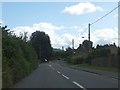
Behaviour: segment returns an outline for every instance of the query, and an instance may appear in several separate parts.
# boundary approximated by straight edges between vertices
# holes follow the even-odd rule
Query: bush
[[[85,60],[85,63],[91,65],[91,61],[93,57],[91,56],[93,55],[89,54],[88,55]]]
[[[120,57],[120,46],[118,49],[118,54]]]
[[[10,34],[9,32],[4,29],[2,31],[2,40],[3,38],[2,42],[3,46],[2,53],[3,56],[1,57],[3,58],[2,63],[2,86],[3,88],[7,88],[12,86],[16,83],[20,81],[21,79],[25,77],[33,71],[38,65],[37,55],[36,55],[35,51],[32,47],[32,45],[28,42],[25,41],[20,38]]]
[[[84,63],[87,57],[88,56],[81,54],[83,55],[78,55],[72,56],[69,62],[72,64],[80,64]]]
[[[7,63],[3,65],[2,70],[3,70],[2,75],[2,80],[3,78],[2,83],[2,87],[8,87],[12,85],[13,85],[13,73],[12,69],[8,66],[8,63]],[[5,63],[7,61],[6,57],[3,57]]]
[[[110,54],[110,50],[108,49],[103,48],[101,49],[97,49],[91,53],[91,57],[93,58],[100,57],[105,57],[109,55]]]

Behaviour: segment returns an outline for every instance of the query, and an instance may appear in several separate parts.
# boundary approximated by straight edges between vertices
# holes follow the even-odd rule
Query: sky
[[[92,24],[90,28],[91,30],[91,40],[93,43],[94,48],[97,44],[103,45],[106,44],[112,44],[115,42],[117,46],[118,44],[118,9],[115,10],[107,16],[95,23],[94,22],[109,12],[116,7],[117,7],[118,3],[116,2],[91,2],[85,1],[87,2],[2,2],[2,18],[0,18],[0,22],[4,25],[7,25],[18,37],[21,33],[28,32],[28,37],[30,37],[31,33],[35,32],[36,30],[39,31],[43,31],[47,34],[49,35],[51,42],[52,47],[56,48],[60,48],[63,46],[64,48],[71,47],[72,47],[72,39],[74,39],[75,48],[77,48],[84,40],[88,39],[88,23]]]

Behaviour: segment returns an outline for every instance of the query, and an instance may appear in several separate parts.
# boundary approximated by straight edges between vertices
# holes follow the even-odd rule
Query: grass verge
[[[109,71],[114,72],[118,72],[118,68],[110,67],[104,67],[92,65],[84,64],[79,64],[74,66],[85,68],[93,69],[98,70]]]
[[[105,67],[92,65],[86,64],[75,64],[77,65],[70,64],[66,62],[67,65],[78,67],[89,69],[99,70],[108,71],[114,72],[118,72],[118,68],[110,67]],[[120,71],[119,70],[119,72],[120,72]]]

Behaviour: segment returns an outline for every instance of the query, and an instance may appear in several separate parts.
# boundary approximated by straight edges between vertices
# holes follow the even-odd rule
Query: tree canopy
[[[31,40],[32,45],[34,48],[37,54],[39,60],[40,58],[43,62],[45,59],[50,59],[51,58],[52,50],[52,49],[49,36],[46,34],[44,33],[46,32],[37,31],[35,32],[33,32],[30,38],[30,42]]]
[[[86,47],[86,48],[88,51],[91,47],[92,49],[92,46],[93,42],[88,40],[84,40],[82,44]]]

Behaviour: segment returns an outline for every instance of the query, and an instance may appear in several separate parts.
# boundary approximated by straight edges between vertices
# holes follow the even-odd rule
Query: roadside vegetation
[[[95,69],[106,70],[111,71],[115,71],[115,73],[118,69],[118,61],[120,54],[120,48],[115,45],[116,44],[110,45],[104,45],[102,46],[98,44],[96,48],[92,47],[92,42],[87,40],[83,41],[82,45],[80,45],[77,49],[73,49],[69,47],[65,49],[67,50],[66,51],[58,49],[55,49],[51,47],[51,44],[49,36],[43,32],[39,31],[33,32],[30,38],[30,40],[27,40],[27,32],[23,32],[25,33],[19,37],[16,36],[11,30],[7,29],[7,26],[1,27],[3,26],[0,26],[0,30],[2,30],[2,84],[3,86],[1,87],[6,88],[11,87],[15,84],[21,80],[25,77],[29,75],[34,70],[37,68],[39,63],[45,62],[45,59],[50,60],[63,60],[67,62],[67,64],[72,65],[79,67]]]
[[[2,30],[2,77],[2,87],[5,88],[11,87],[13,86],[21,80],[30,74],[37,68],[39,63],[45,62],[46,58],[49,61],[51,58],[52,53],[52,49],[49,36],[44,32],[38,31],[32,33],[29,39],[28,40],[27,32],[21,32],[21,33],[18,38],[18,36],[16,36],[14,32],[7,28],[7,26],[0,26],[0,30]]]
[[[74,65],[78,67],[91,69],[101,70],[114,72],[118,72],[118,68],[112,67],[104,67],[106,66],[103,67],[94,65],[84,64],[77,64],[79,65]]]
[[[96,69],[109,71],[118,72],[118,64],[120,53],[120,48],[115,45],[116,44],[112,44],[108,45],[108,44],[101,46],[103,45],[97,45],[96,48],[92,47],[92,42],[90,46],[89,44],[89,41],[85,40],[86,41],[83,41],[82,45],[80,45],[77,49],[73,49],[69,47],[65,50],[67,51],[61,52],[61,54],[59,54],[59,57],[64,58],[64,61],[66,61],[68,65],[71,65],[79,67],[86,68]],[[90,53],[89,51],[90,49]]]
[[[65,61],[65,64],[69,66],[81,68],[85,69],[89,69],[100,70],[114,72],[120,72],[118,68],[114,67],[107,67],[103,66],[105,67],[101,66],[91,65],[86,63],[78,64],[72,64]]]
[[[36,69],[38,65],[38,61],[36,53],[31,44],[28,40],[27,42],[25,36],[18,37],[12,33],[8,28],[7,30],[7,26],[4,27],[0,27],[0,30],[2,30],[2,86],[3,88],[7,88],[12,86],[16,83],[18,82],[25,77],[29,75],[32,71]]]
[[[37,32],[34,32],[31,34],[30,41],[32,45],[36,52],[37,56],[37,57],[39,60],[40,61],[41,59],[41,62],[45,62],[45,59],[49,60],[47,61],[51,60],[52,50],[51,44],[50,40],[49,35],[44,32],[40,31],[35,31]]]

